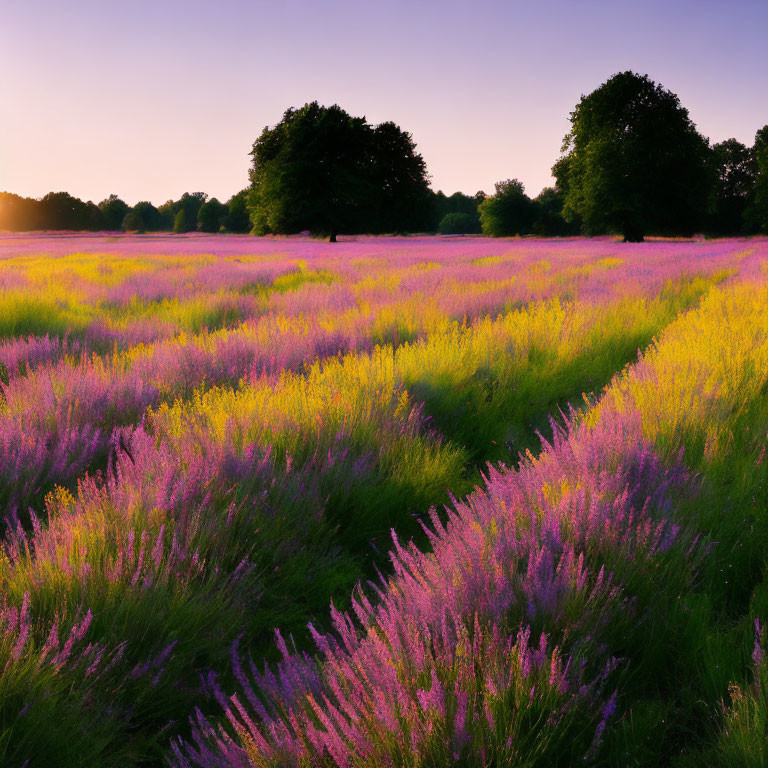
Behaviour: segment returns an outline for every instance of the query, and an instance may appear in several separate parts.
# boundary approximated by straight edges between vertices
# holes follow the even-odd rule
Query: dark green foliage
[[[223,225],[228,232],[239,233],[246,233],[250,231],[251,226],[247,203],[248,194],[249,190],[247,188],[232,196],[227,203],[227,212],[224,218]]]
[[[756,169],[752,150],[732,138],[713,145],[711,158],[716,178],[715,185],[715,208],[709,219],[708,230],[714,234],[739,234],[745,227],[744,215],[754,193]]]
[[[752,200],[745,213],[745,219],[753,231],[768,233],[768,124],[757,132],[754,145],[752,151],[756,176]]]
[[[39,200],[21,197],[10,193],[0,192],[0,230],[23,231],[38,230],[115,231],[122,228],[131,231],[157,231],[163,228],[163,220],[155,207],[149,202],[140,202],[132,209],[116,195],[112,195],[97,205],[90,201],[84,202],[66,192],[50,193]]]
[[[372,131],[370,152],[372,161],[373,181],[373,196],[369,204],[372,217],[370,232],[391,233],[423,231],[428,228],[430,201],[425,161],[417,151],[411,135],[401,129],[392,121],[377,125]]]
[[[707,142],[697,131],[677,96],[644,76],[628,71],[615,75],[588,96],[583,96],[570,116],[572,126],[563,143],[563,155],[553,168],[553,173],[565,195],[564,216],[569,222],[580,218],[588,235],[618,231],[629,241],[640,241],[648,233],[671,235],[690,234],[702,224],[710,204],[713,182]]]
[[[147,201],[139,201],[131,210],[138,218],[131,218],[131,221],[143,223],[143,227],[136,227],[136,231],[158,231],[167,230],[168,228],[164,219],[157,208],[151,203]],[[124,229],[128,230],[124,221]]]
[[[474,234],[477,230],[477,221],[471,214],[465,213],[448,213],[443,218],[438,226],[438,232],[443,235],[466,234]]]
[[[39,201],[39,214],[44,227],[48,229],[56,230],[81,229],[78,225],[86,216],[84,203],[65,192],[50,192]]]
[[[473,196],[466,195],[461,192],[457,192],[447,197],[441,190],[436,193],[431,193],[431,222],[430,230],[438,230],[441,222],[448,214],[463,214],[469,216],[472,220],[472,228],[465,231],[469,234],[480,234],[481,228],[478,206],[485,198],[485,192],[479,191]]]
[[[580,228],[577,221],[567,222],[562,215],[565,198],[563,191],[553,187],[548,187],[543,189],[533,201],[535,205],[535,217],[532,229],[533,233],[540,236],[566,236],[578,234]]]
[[[44,229],[57,230],[97,230],[102,228],[102,220],[100,210],[90,201],[86,203],[75,197],[65,192],[52,192],[43,197],[37,204],[37,226]]]
[[[159,213],[164,223],[163,229],[171,229],[175,232],[188,232],[196,230],[199,210],[207,199],[207,194],[200,192],[191,193],[185,192],[178,201],[169,200],[158,208]],[[177,221],[183,223],[183,229],[177,229]],[[183,217],[179,218],[179,212],[184,211]]]
[[[86,228],[90,231],[99,231],[104,229],[104,220],[100,209],[96,204],[89,200],[86,204]]]
[[[353,118],[338,106],[322,107],[315,102],[298,110],[288,109],[281,122],[273,128],[265,128],[253,146],[252,188],[249,200],[254,231],[259,234],[272,233],[293,234],[307,229],[316,234],[328,234],[333,240],[338,232],[360,232],[364,222],[363,201],[372,195],[372,178],[366,172],[366,146],[370,129],[363,118]]]
[[[173,232],[178,234],[189,232],[189,226],[187,220],[186,210],[182,208],[176,214],[174,218]]]
[[[335,239],[338,233],[377,232],[426,228],[428,217],[428,191],[425,165],[410,137],[391,122],[373,128],[364,118],[352,117],[337,105],[325,108],[314,101],[299,109],[288,109],[276,127],[265,129],[253,145],[249,206],[254,232],[291,234],[306,230]]]
[[[146,225],[141,212],[135,209],[131,209],[125,216],[122,222],[122,229],[126,232],[144,233],[146,230]]]
[[[227,205],[223,204],[217,198],[213,198],[201,206],[198,213],[197,222],[198,230],[205,232],[212,233],[219,232],[224,225],[224,222],[229,210]]]
[[[495,183],[495,195],[485,199],[479,206],[481,224],[483,233],[495,237],[520,235],[530,233],[536,216],[536,209],[534,203],[525,193],[523,184],[515,179]]]
[[[104,229],[111,231],[116,231],[121,229],[124,220],[129,210],[129,206],[121,199],[117,195],[113,194],[98,204],[103,220]]]

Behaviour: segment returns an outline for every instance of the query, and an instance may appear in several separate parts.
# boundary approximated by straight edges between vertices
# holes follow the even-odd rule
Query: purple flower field
[[[611,239],[490,239],[466,237],[342,238],[335,244],[300,238],[188,235],[107,236],[50,234],[0,236],[0,517],[4,523],[0,563],[0,764],[11,766],[342,766],[763,765],[768,758],[768,674],[762,648],[768,609],[765,545],[768,535],[768,239],[659,240],[630,245]]]

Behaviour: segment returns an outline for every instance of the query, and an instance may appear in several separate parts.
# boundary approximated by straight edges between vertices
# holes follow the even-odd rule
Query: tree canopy
[[[752,150],[754,163],[755,177],[752,199],[745,213],[745,217],[748,223],[754,230],[768,234],[768,124],[759,129],[756,135],[754,145]]]
[[[479,207],[481,224],[483,233],[492,236],[509,236],[527,234],[531,232],[536,215],[535,205],[525,193],[524,186],[518,179],[510,179],[495,183],[495,194],[484,199]]]
[[[132,208],[114,193],[96,205],[90,201],[85,202],[65,192],[50,193],[39,199],[28,198],[0,190],[0,230],[19,231],[48,230],[128,231],[132,232],[165,231],[189,232],[198,229],[207,232],[219,232],[222,228],[230,232],[248,232],[250,228],[246,189],[232,196],[225,205],[214,198],[208,202],[206,193],[186,193],[177,201],[169,200],[158,209],[150,201],[140,201]]]
[[[483,191],[478,191],[473,197],[459,192],[447,196],[441,191],[431,193],[431,219],[429,229],[441,231],[441,223],[451,214],[461,214],[464,219],[451,219],[451,221],[463,221],[462,228],[466,229],[465,234],[479,234],[481,230],[479,210],[479,206],[486,196]]]
[[[144,233],[147,229],[141,212],[135,209],[130,209],[125,216],[122,223],[122,228],[125,232],[132,233]]]
[[[177,234],[185,233],[192,230],[187,220],[186,208],[180,208],[176,213],[174,217],[173,232]]]
[[[292,234],[306,230],[335,239],[338,233],[373,233],[416,230],[428,226],[429,194],[425,162],[415,149],[411,136],[391,122],[372,127],[363,117],[353,117],[337,105],[326,107],[313,102],[298,109],[288,109],[277,126],[265,128],[253,145],[249,207],[254,231],[259,234],[270,233]]]
[[[566,236],[578,234],[580,230],[580,222],[575,219],[569,222],[563,218],[564,194],[561,190],[555,187],[545,187],[533,201],[535,208],[535,217],[532,228],[533,233],[539,236]]]
[[[430,195],[426,165],[422,157],[417,151],[411,135],[401,129],[392,121],[381,124],[372,129],[370,152],[372,179],[372,194],[365,217],[370,217],[372,227],[363,227],[371,232],[390,233],[422,231],[428,227],[429,217]]]
[[[676,95],[644,76],[628,71],[615,75],[588,96],[583,96],[571,114],[571,129],[564,139],[561,157],[552,170],[564,195],[563,214],[567,220],[580,219],[588,235],[616,231],[631,241],[642,240],[645,234],[690,234],[702,222],[711,202],[712,178],[707,141],[700,135]]]
[[[39,200],[24,197],[8,192],[0,192],[0,230],[17,231],[27,231],[51,227],[43,227],[39,214]]]
[[[708,229],[716,234],[736,234],[744,230],[746,225],[744,215],[753,194],[756,172],[752,150],[736,140],[732,138],[716,144],[712,148],[712,161],[715,180],[714,195],[714,208],[710,217]]]
[[[249,191],[247,188],[232,196],[227,202],[227,213],[224,219],[224,226],[226,231],[236,233],[246,233],[250,231],[251,226],[247,202]]]
[[[50,192],[39,201],[38,210],[38,215],[44,227],[54,230],[88,230],[100,228],[101,220],[99,209],[90,201],[86,203],[66,192]]]
[[[159,210],[150,201],[140,201],[132,208],[127,217],[137,226],[127,226],[125,222],[123,226],[126,231],[134,229],[138,231],[161,231],[170,229]]]
[[[477,234],[477,223],[475,217],[468,213],[455,212],[445,214],[439,223],[437,231],[441,234],[447,235],[464,234]]]
[[[173,232],[182,233],[197,230],[198,214],[200,209],[207,199],[207,194],[202,192],[189,193],[185,192],[178,201],[169,200],[157,209],[163,221],[163,228],[169,229],[173,228]]]
[[[98,206],[102,216],[104,228],[109,231],[116,231],[121,229],[126,215],[130,209],[126,203],[116,195],[112,194],[107,198],[100,202]]]
[[[200,231],[210,233],[214,233],[219,232],[224,225],[225,219],[229,210],[227,206],[214,197],[204,203],[198,211],[197,226]]]

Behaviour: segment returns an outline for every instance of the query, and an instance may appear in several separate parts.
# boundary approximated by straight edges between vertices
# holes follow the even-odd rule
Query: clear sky
[[[385,0],[135,0],[129,4],[105,0],[0,0],[0,188],[35,197],[60,189],[97,202],[115,191],[131,204],[146,198],[157,204],[188,191],[203,191],[224,199],[246,185],[250,146],[263,127],[277,122],[285,109],[312,100],[340,106],[375,123],[390,119],[411,132],[428,165],[435,190],[492,191],[495,180],[517,176],[532,195],[551,182],[550,170],[568,126],[568,115],[582,93],[588,93],[615,72],[630,69],[647,74],[678,94],[702,133],[715,142],[733,136],[750,145],[758,128],[768,122],[768,0],[670,0],[649,2],[618,0]]]

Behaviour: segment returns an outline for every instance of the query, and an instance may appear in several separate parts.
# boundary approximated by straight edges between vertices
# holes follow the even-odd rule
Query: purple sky
[[[197,189],[224,199],[246,185],[250,145],[265,125],[277,123],[285,108],[314,100],[338,104],[374,123],[391,119],[411,132],[428,165],[434,189],[490,192],[496,180],[518,176],[532,195],[551,182],[550,171],[576,100],[618,71],[632,69],[647,74],[678,94],[702,133],[715,142],[732,136],[750,145],[757,129],[768,121],[768,0],[668,0],[664,2],[565,0],[464,0],[391,0],[376,3],[359,0],[159,0],[118,3],[111,0],[0,0],[0,188],[35,197],[60,189],[97,202],[113,191],[132,204],[143,198],[159,203]]]

